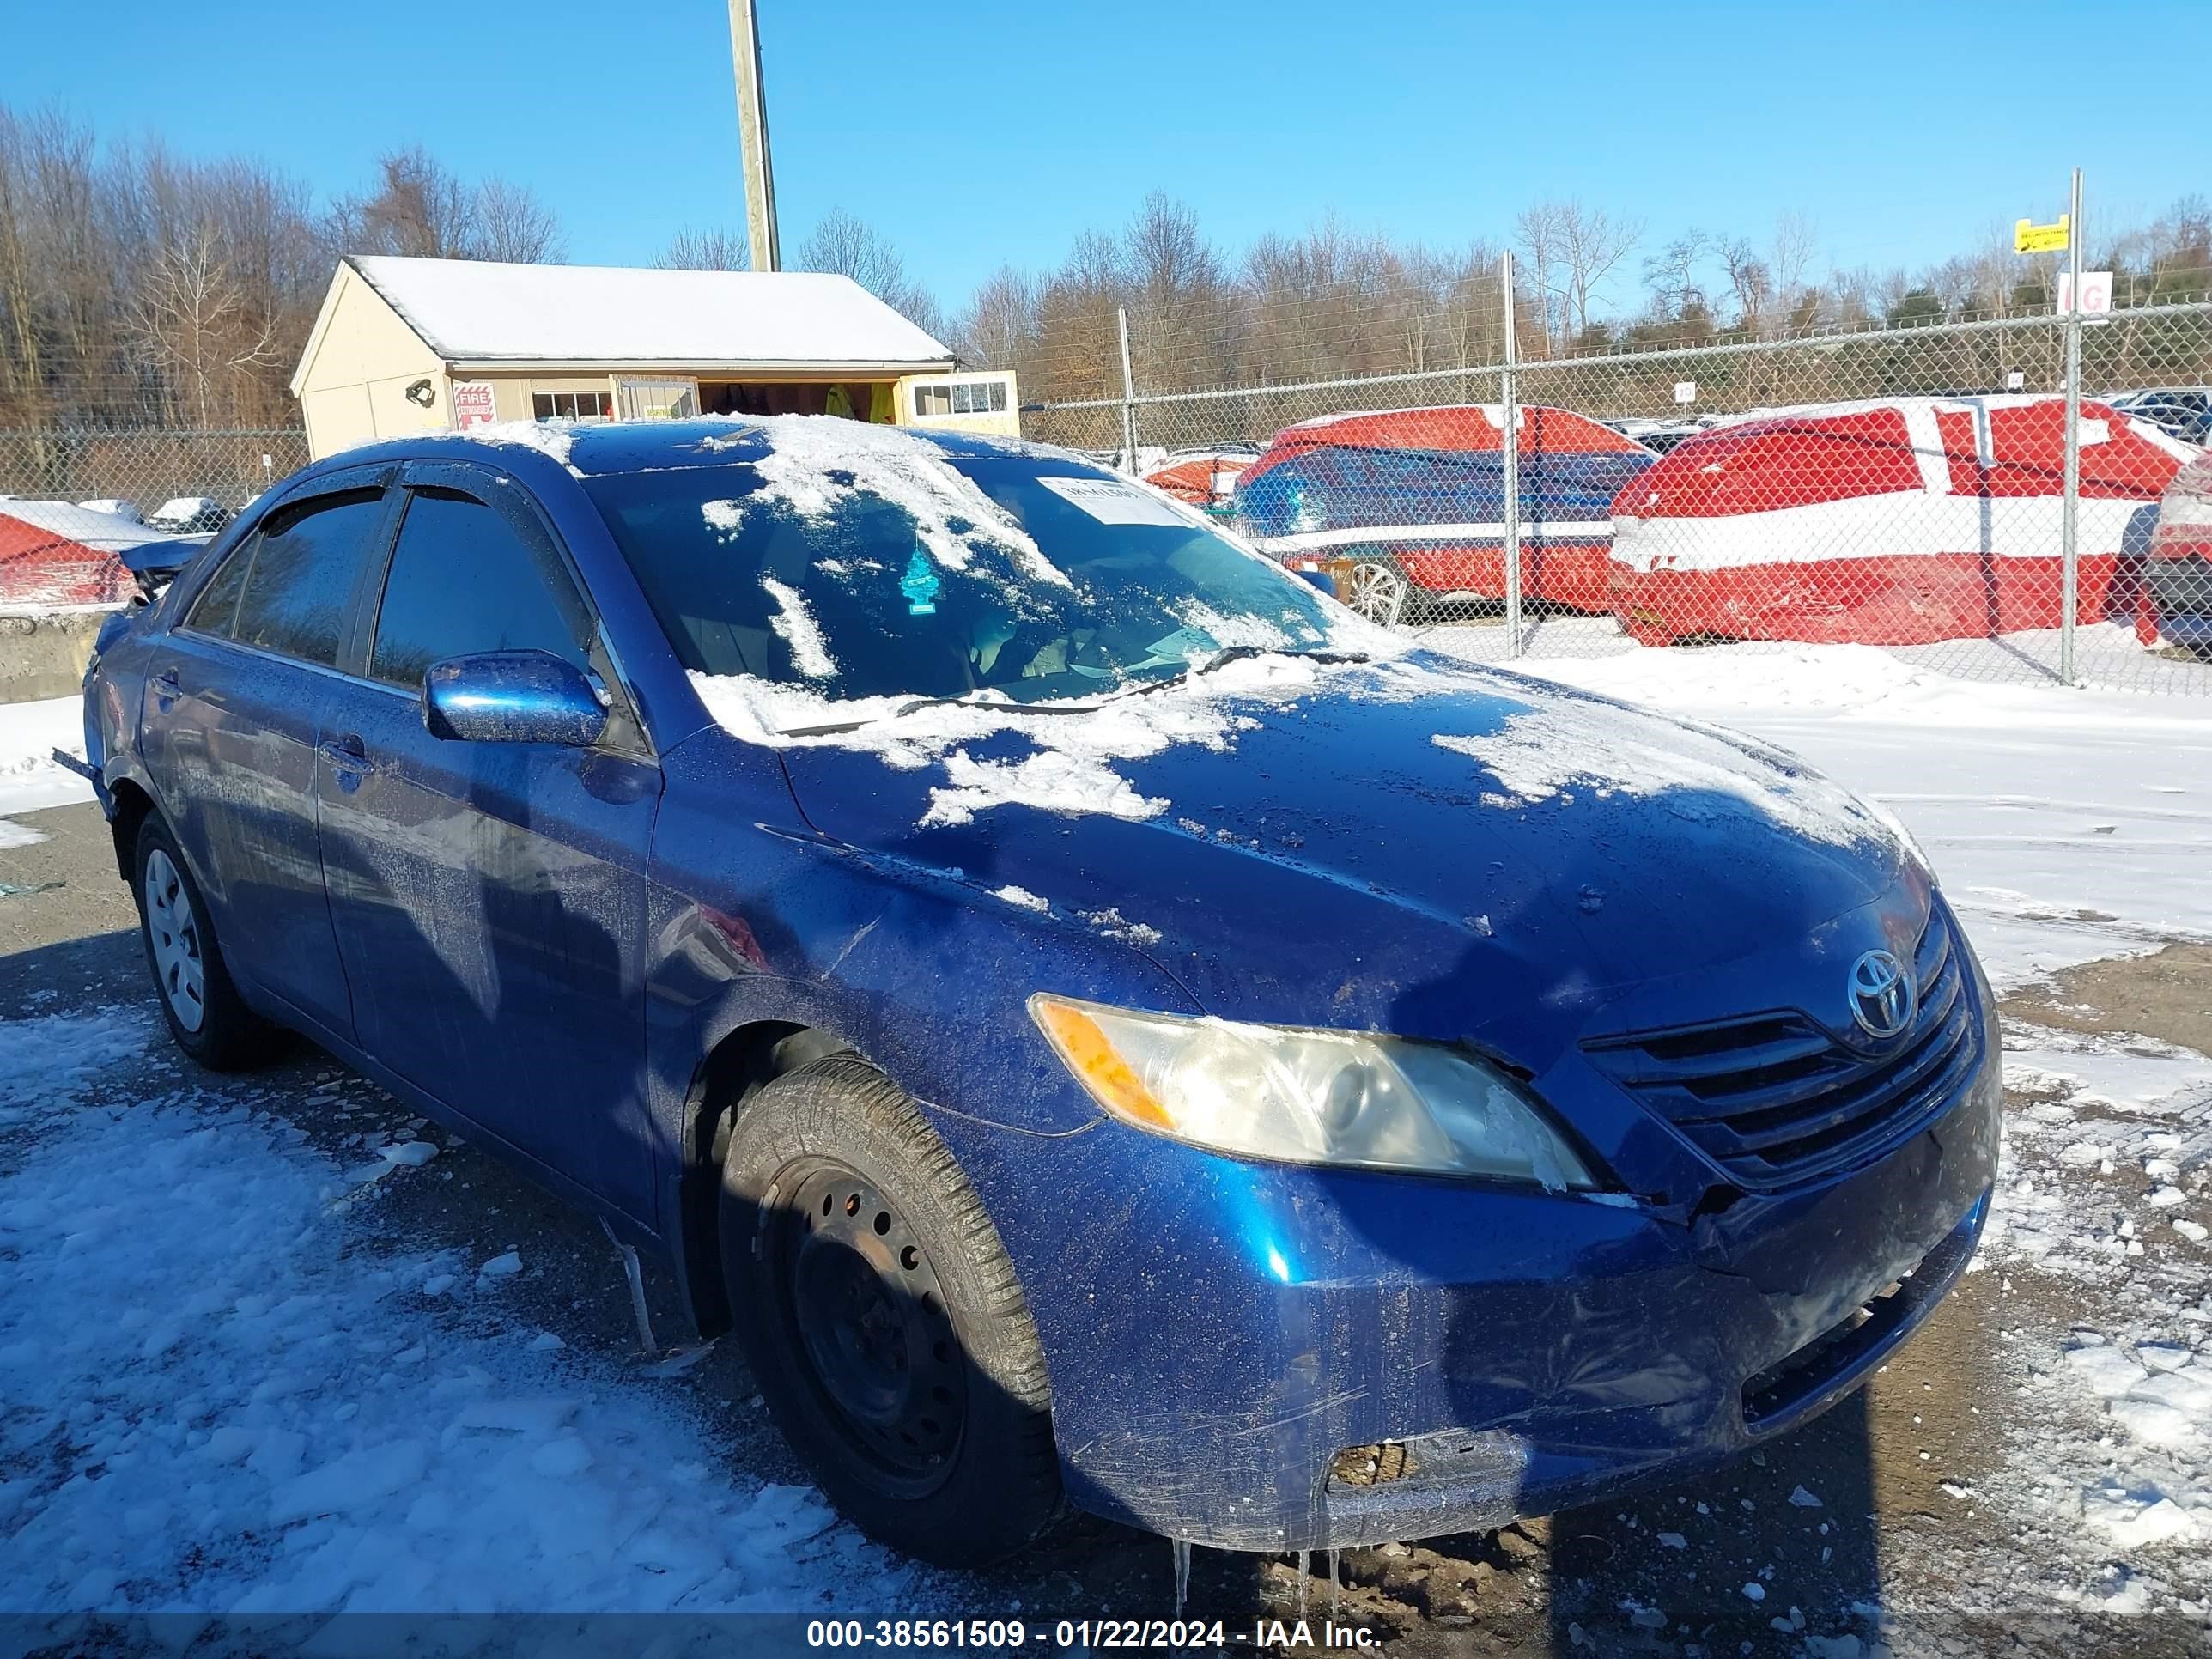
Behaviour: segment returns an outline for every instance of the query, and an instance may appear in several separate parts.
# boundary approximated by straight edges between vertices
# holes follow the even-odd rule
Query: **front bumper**
[[[942,1123],[1014,1254],[1051,1370],[1056,1432],[1069,1496],[1083,1508],[1149,1530],[1218,1547],[1259,1551],[1351,1546],[1498,1526],[1609,1492],[1629,1482],[1710,1467],[1811,1417],[1852,1389],[1923,1319],[1964,1268],[1981,1231],[1996,1169],[2000,1076],[1994,1030],[1987,1028],[1981,1060],[1942,1113],[1876,1162],[1831,1182],[1682,1213],[1621,1201],[1218,1158],[1108,1122],[1063,1137],[1006,1137],[954,1119]],[[1388,1444],[1391,1480],[1368,1481],[1359,1449]]]

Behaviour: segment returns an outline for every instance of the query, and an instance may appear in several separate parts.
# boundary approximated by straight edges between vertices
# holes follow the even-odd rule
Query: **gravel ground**
[[[2179,943],[2141,957],[2068,969],[2005,1002],[2010,1107],[2005,1200],[1979,1264],[1919,1336],[1860,1395],[1734,1469],[1503,1531],[1348,1553],[1336,1563],[1196,1553],[1188,1609],[1249,1634],[1255,1620],[1338,1616],[1413,1654],[1531,1653],[2160,1656],[2212,1652],[2212,1491],[2203,1413],[2179,1425],[2159,1414],[2158,1377],[2212,1376],[2188,1358],[2212,1344],[2212,1248],[2189,1232],[2212,1225],[2212,950]],[[346,1248],[368,1260],[393,1252],[521,1253],[526,1267],[498,1298],[458,1299],[421,1317],[479,1330],[549,1331],[599,1373],[695,1416],[735,1483],[802,1479],[726,1343],[672,1376],[647,1374],[617,1259],[598,1229],[469,1147],[431,1130],[442,1149],[434,1163],[396,1169],[353,1203]],[[125,897],[94,810],[78,805],[20,816],[45,839],[0,849],[0,1007],[11,1018],[152,1006]],[[1029,1618],[1168,1613],[1174,1603],[1170,1550],[1163,1541],[1085,1521],[1001,1571],[963,1577],[888,1564],[902,1611]],[[408,1109],[307,1048],[251,1079],[203,1079],[210,1111],[247,1101],[339,1158],[419,1128]],[[98,1078],[108,1103],[174,1091],[189,1069],[158,1041]],[[672,1287],[647,1265],[647,1291],[672,1341]],[[23,1162],[21,1141],[0,1143],[6,1182]]]

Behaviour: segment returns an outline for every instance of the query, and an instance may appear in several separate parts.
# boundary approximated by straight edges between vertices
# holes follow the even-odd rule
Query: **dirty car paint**
[[[697,1218],[715,1189],[701,1110],[708,1056],[728,1034],[763,1024],[811,1027],[861,1051],[917,1100],[976,1188],[1013,1259],[1047,1353],[1064,1478],[1083,1507],[1176,1537],[1229,1547],[1288,1549],[1419,1536],[1540,1513],[1638,1476],[1721,1460],[1831,1403],[1923,1318],[1972,1249],[1995,1167],[1998,1085],[1993,999],[1929,874],[1877,818],[1771,750],[1723,747],[1745,787],[1633,787],[1595,774],[1534,788],[1482,757],[1513,721],[1553,714],[1616,734],[1624,760],[1729,743],[1617,705],[1423,657],[1331,669],[1308,692],[1242,707],[1224,746],[1182,743],[1115,763],[1158,811],[1135,817],[1005,803],[924,827],[939,773],[836,744],[768,747],[720,728],[676,659],[578,475],[713,465],[726,422],[583,429],[557,453],[449,438],[403,442],[348,455],[349,465],[477,465],[533,500],[585,585],[653,750],[611,794],[592,775],[542,791],[516,762],[484,775],[497,811],[590,878],[563,892],[560,862],[473,869],[479,901],[422,927],[413,969],[462,988],[480,1042],[509,1047],[494,993],[554,972],[551,956],[502,937],[499,917],[592,915],[613,927],[605,960],[557,998],[566,1119],[503,1133],[478,1100],[444,1092],[401,1021],[381,1019],[374,1048],[355,1041],[357,1019],[400,1005],[357,947],[311,988],[272,956],[237,964],[255,1000],[665,1254],[708,1318],[720,1291]],[[1154,1012],[1394,1034],[1462,1044],[1523,1080],[1605,1174],[1595,1194],[1237,1159],[1141,1133],[1103,1115],[1041,1041],[1024,1005],[1038,990]],[[1835,1066],[1890,1064],[1852,1034],[1846,975],[1869,949],[1911,955],[1937,921],[1955,939],[1964,1048],[1908,1124],[1804,1177],[1747,1184],[1601,1060],[1627,1041],[1772,1014],[1832,1044]],[[223,926],[283,930],[359,897],[345,871],[326,883],[304,787],[238,790],[270,739],[170,719],[143,689],[179,660],[207,706],[238,711],[256,676],[173,629],[212,555],[107,651],[87,689],[106,801],[127,782],[172,817]],[[243,798],[282,894],[226,884],[206,813]],[[1415,1474],[1375,1487],[1332,1481],[1337,1452],[1388,1440],[1414,1449]],[[1759,801],[1818,799],[1818,833]],[[1016,720],[986,754],[1018,758],[1028,747]],[[1024,453],[948,436],[947,454]],[[1875,1319],[1838,1334],[1900,1278]],[[362,842],[333,797],[332,836]],[[453,876],[467,848],[438,843]]]

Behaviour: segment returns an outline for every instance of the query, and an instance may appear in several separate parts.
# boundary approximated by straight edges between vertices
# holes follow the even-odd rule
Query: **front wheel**
[[[243,1070],[267,1058],[277,1042],[277,1031],[246,1006],[225,968],[207,909],[172,834],[159,817],[149,815],[141,828],[137,842],[135,894],[141,918],[142,941],[166,1022],[177,1045],[199,1064],[216,1071]]]
[[[1045,1367],[1035,1329],[1001,1240],[951,1155],[911,1102],[878,1071],[850,1054],[820,1060],[771,1081],[749,1102],[731,1132],[724,1162],[719,1233],[735,1327],[763,1397],[783,1433],[834,1504],[866,1533],[938,1565],[971,1567],[1001,1559],[1031,1541],[1060,1512],[1060,1491]]]

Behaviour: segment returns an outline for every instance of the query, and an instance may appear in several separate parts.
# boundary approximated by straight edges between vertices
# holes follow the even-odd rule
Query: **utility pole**
[[[2080,493],[2081,394],[2082,328],[2083,202],[2081,171],[2077,167],[2072,171],[2068,223],[2068,252],[2070,302],[2064,319],[2065,376],[2063,472],[2061,530],[2062,578],[2059,679],[2069,687],[2077,684],[2075,653],[2078,613],[2078,507]]]
[[[727,0],[740,131],[747,229],[752,269],[757,271],[779,271],[781,257],[755,0]]]

